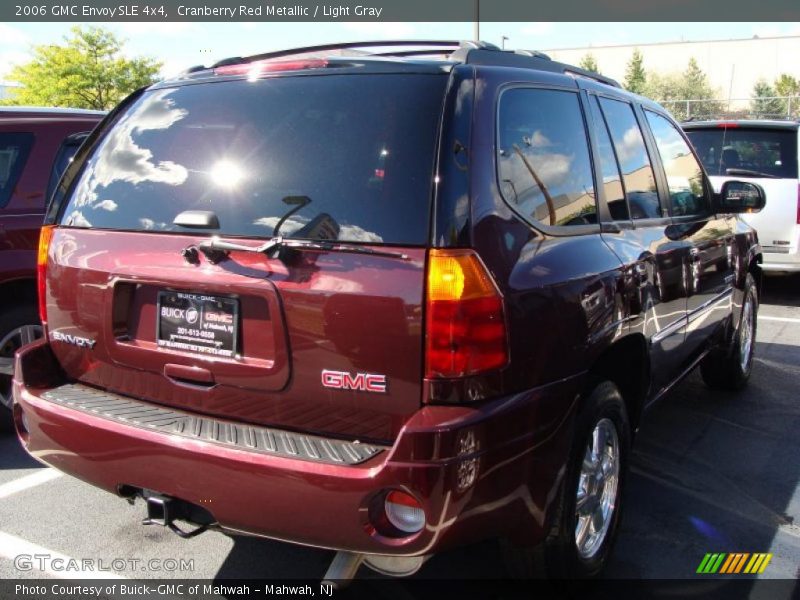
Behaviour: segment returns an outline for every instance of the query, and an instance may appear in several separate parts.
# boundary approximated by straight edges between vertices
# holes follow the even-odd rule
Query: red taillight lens
[[[37,278],[38,294],[39,314],[42,325],[46,325],[47,320],[46,297],[47,288],[46,287],[46,273],[48,258],[49,247],[54,231],[54,226],[48,225],[42,227],[40,231],[37,259]]]
[[[241,75],[246,74],[255,77],[264,73],[286,71],[292,71],[327,67],[328,61],[324,59],[286,60],[272,60],[267,60],[221,66],[214,69],[214,73],[218,75]]]
[[[797,208],[796,223],[800,225],[800,185],[798,185],[798,189]]]
[[[508,346],[503,299],[486,268],[475,253],[469,250],[434,250],[430,251],[428,262],[426,335],[426,378],[454,378],[468,376],[503,367],[508,363]]]

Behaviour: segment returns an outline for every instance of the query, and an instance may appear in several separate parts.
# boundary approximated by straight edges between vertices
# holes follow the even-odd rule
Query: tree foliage
[[[105,110],[112,108],[123,98],[136,89],[154,82],[163,63],[147,57],[127,58],[122,53],[124,41],[106,29],[95,27],[84,28],[72,27],[70,36],[65,36],[63,45],[41,45],[33,48],[33,58],[29,63],[15,67],[7,77],[23,85],[4,104],[73,107]]]
[[[775,81],[774,87],[776,95],[784,97],[781,101],[784,109],[781,114],[792,117],[800,116],[800,82],[793,76],[783,73]]]
[[[634,51],[630,61],[627,63],[624,85],[627,90],[637,94],[641,94],[645,93],[646,87],[646,73],[643,64],[643,56],[637,47]]]
[[[581,60],[578,66],[584,70],[600,74],[597,62],[595,58],[591,53],[587,53]]]
[[[783,101],[774,97],[777,95],[775,88],[762,78],[756,82],[752,93],[751,110],[756,117],[765,118],[786,116],[786,108]]]
[[[719,115],[724,107],[718,98],[718,93],[709,83],[706,75],[699,66],[692,57],[683,73],[659,74],[648,74],[645,91],[646,95],[664,104],[678,120],[693,118],[710,118]]]

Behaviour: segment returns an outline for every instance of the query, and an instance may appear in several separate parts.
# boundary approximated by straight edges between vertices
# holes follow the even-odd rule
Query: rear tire
[[[11,405],[11,384],[13,376],[11,369],[15,352],[23,345],[41,337],[42,331],[36,306],[32,304],[22,304],[6,310],[0,314],[0,404],[9,409]]]
[[[757,328],[758,294],[753,276],[749,272],[746,276],[743,306],[738,328],[732,338],[730,343],[721,348],[712,351],[701,363],[701,374],[705,383],[709,388],[724,390],[738,390],[744,388],[751,376]]]
[[[597,385],[590,394],[576,420],[575,433],[566,474],[556,505],[552,531],[543,543],[535,547],[522,548],[505,545],[508,568],[517,577],[534,578],[547,577],[567,580],[596,577],[602,570],[610,557],[620,518],[622,506],[621,501],[629,457],[631,438],[626,408],[621,394],[614,383],[606,381]]]

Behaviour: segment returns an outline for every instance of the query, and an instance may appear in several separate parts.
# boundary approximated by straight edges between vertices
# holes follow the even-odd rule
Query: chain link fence
[[[726,100],[704,99],[663,100],[659,103],[669,110],[677,120],[726,119],[763,119],[794,120],[800,118],[800,96],[776,96],[770,97],[739,98]]]

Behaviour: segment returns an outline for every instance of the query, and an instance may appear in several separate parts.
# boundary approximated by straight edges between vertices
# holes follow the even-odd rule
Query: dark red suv
[[[21,345],[41,336],[37,305],[36,272],[36,249],[45,210],[46,190],[55,188],[53,179],[61,174],[80,143],[81,132],[90,131],[106,113],[73,109],[12,107],[2,107],[0,111],[0,404],[11,407],[11,382],[14,353]]]
[[[614,82],[529,51],[503,51],[488,44],[382,43],[338,46],[339,55],[323,57],[329,46],[241,58],[198,69],[130,96],[87,140],[59,185],[41,242],[42,317],[48,335],[17,353],[14,415],[20,438],[32,456],[125,498],[144,497],[150,520],[187,534],[193,524],[339,550],[328,577],[349,577],[361,560],[384,573],[409,574],[434,552],[488,537],[505,537],[510,561],[525,573],[543,568],[551,575],[593,575],[604,566],[618,522],[630,445],[644,410],[698,364],[712,387],[739,388],[751,373],[756,321],[759,247],[755,232],[734,214],[764,207],[763,190],[753,183],[729,182],[716,196],[682,131],[660,105],[621,90]],[[344,57],[340,50],[359,46],[361,54]]]

